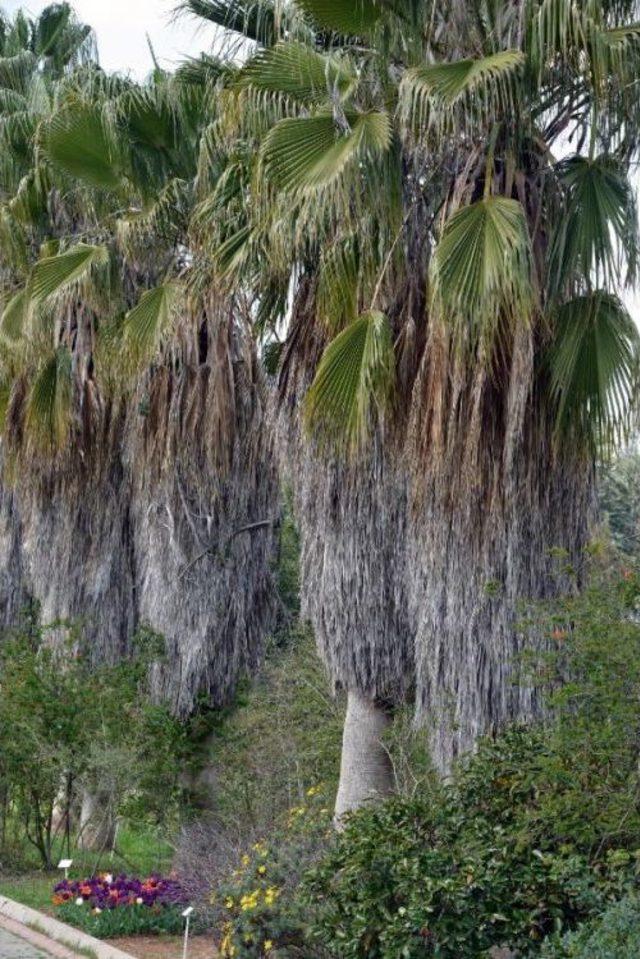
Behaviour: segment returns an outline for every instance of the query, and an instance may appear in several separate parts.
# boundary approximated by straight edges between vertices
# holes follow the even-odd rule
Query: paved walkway
[[[77,954],[58,942],[52,940],[42,933],[0,914],[0,959],[79,959]]]
[[[23,939],[16,937],[10,933],[0,928],[0,955],[1,959],[48,959],[48,955],[39,950]]]

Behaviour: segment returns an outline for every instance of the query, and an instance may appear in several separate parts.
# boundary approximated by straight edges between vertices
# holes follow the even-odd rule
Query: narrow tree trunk
[[[83,795],[80,819],[80,829],[78,843],[79,847],[84,850],[100,853],[112,850],[115,842],[116,832],[116,823],[112,813],[111,804],[108,797],[97,791],[86,790]]]
[[[383,798],[394,791],[393,772],[389,756],[383,742],[383,737],[391,722],[390,712],[382,704],[350,690],[344,727],[340,779],[335,810],[335,821],[338,829],[345,814],[359,808],[368,802]]]

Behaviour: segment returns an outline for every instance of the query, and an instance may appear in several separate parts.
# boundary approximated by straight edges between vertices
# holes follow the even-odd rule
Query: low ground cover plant
[[[636,895],[630,895],[608,907],[602,915],[573,932],[547,943],[543,952],[544,959],[636,959],[640,954],[640,898]]]

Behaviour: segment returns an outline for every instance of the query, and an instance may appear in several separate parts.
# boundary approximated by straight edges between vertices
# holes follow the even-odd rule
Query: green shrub
[[[336,782],[339,765],[342,719],[341,704],[332,699],[326,688],[326,674],[317,654],[310,630],[294,621],[276,646],[271,647],[261,675],[248,690],[239,695],[237,703],[211,737],[208,762],[219,771],[214,798],[216,819],[224,827],[247,837],[265,834],[271,825],[304,795],[307,788],[320,781],[330,787]]]
[[[538,783],[549,760],[545,732],[513,729],[494,743],[487,741],[459,771],[453,783],[436,793],[408,800],[399,798],[355,814],[335,846],[307,879],[307,894],[315,911],[315,935],[338,956],[353,959],[410,959],[432,955],[445,959],[481,957],[493,946],[508,944],[526,955],[555,928],[568,928],[600,911],[609,898],[620,894],[635,878],[635,860],[624,850],[610,849],[600,857],[590,858],[587,851],[556,832],[551,822],[540,820]]]
[[[188,728],[173,718],[167,707],[152,703],[147,686],[148,669],[159,638],[143,631],[138,634],[131,657],[114,665],[94,663],[81,629],[61,623],[40,627],[37,609],[31,609],[20,626],[2,636],[0,644],[0,842],[10,850],[12,867],[17,866],[25,842],[32,845],[45,869],[53,867],[63,839],[69,852],[73,836],[56,831],[54,811],[64,812],[69,823],[85,789],[100,788],[113,816],[122,816],[142,824],[165,825],[176,818],[180,795],[179,766],[189,753]],[[53,629],[56,641],[50,642]]]
[[[640,955],[640,900],[633,894],[609,906],[599,918],[585,925],[576,932],[565,935],[560,942],[556,939],[545,944],[542,955],[546,959],[637,959]]]
[[[213,903],[217,907],[218,921],[221,932],[219,947],[222,959],[256,959],[267,954],[280,958],[317,959],[327,955],[319,942],[314,946],[309,937],[307,906],[297,893],[304,872],[333,838],[332,818],[326,793],[320,786],[308,788],[303,802],[290,809],[285,819],[274,826],[268,839],[254,843],[241,855],[228,881],[214,894]]]

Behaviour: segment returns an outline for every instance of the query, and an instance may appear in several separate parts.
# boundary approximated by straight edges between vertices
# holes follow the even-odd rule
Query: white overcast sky
[[[101,63],[105,69],[128,72],[141,79],[151,71],[152,63],[147,41],[148,34],[161,65],[169,69],[186,56],[195,55],[211,46],[215,29],[199,27],[196,20],[182,17],[176,22],[171,15],[179,0],[70,0],[80,19],[94,28],[97,35]],[[9,13],[13,13],[21,7],[33,15],[40,13],[52,0],[0,0],[0,7]]]

